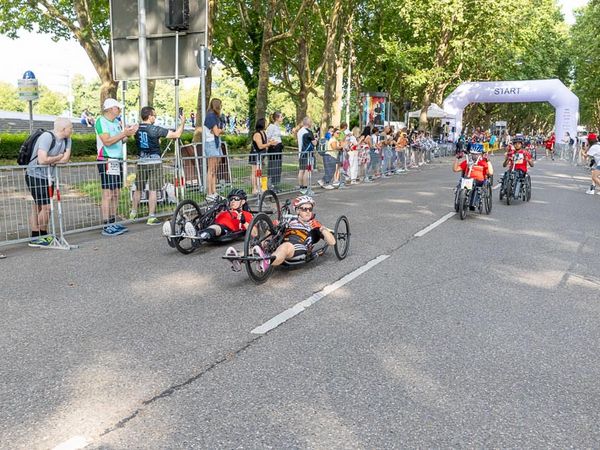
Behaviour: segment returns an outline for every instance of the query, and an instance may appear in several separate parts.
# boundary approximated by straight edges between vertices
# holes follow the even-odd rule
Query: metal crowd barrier
[[[159,217],[171,216],[179,200],[190,199],[201,202],[206,198],[205,185],[203,177],[207,167],[207,158],[200,156],[185,156],[178,161],[174,158],[162,158],[161,164],[147,164],[139,160],[120,161],[116,170],[123,172],[122,187],[119,191],[116,207],[116,221],[122,223],[148,220],[149,206],[148,199],[150,191],[156,192],[157,202],[155,215]],[[107,163],[89,162],[57,164],[50,187],[52,212],[48,232],[55,237],[56,247],[70,248],[64,237],[77,232],[101,229],[104,225],[101,210],[103,191],[98,167]],[[265,154],[257,160],[257,166],[250,166],[248,154],[223,156],[219,161],[216,175],[217,193],[225,196],[232,188],[243,188],[249,195],[249,202],[257,201],[262,190],[275,188],[281,195],[298,191],[298,150],[294,147],[286,147],[282,153]],[[30,215],[36,207],[25,179],[25,168],[20,166],[1,166],[0,171],[0,246],[30,241]],[[322,174],[317,168],[323,167],[321,157],[316,154],[312,163],[309,189],[313,187]],[[429,152],[429,158],[443,157],[450,153],[444,145],[432,147]],[[135,217],[131,216],[133,203],[138,194],[140,198]],[[255,170],[254,185],[252,174]]]

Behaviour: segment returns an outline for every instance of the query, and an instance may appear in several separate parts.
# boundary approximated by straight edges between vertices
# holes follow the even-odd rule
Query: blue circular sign
[[[24,73],[22,78],[25,79],[36,79],[35,74],[31,71],[29,70]]]

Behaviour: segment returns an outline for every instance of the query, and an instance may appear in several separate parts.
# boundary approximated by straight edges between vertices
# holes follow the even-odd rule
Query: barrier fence
[[[117,174],[122,173],[122,187],[115,192],[116,221],[122,223],[146,220],[149,216],[149,192],[156,193],[156,217],[171,216],[179,200],[188,199],[203,202],[207,195],[204,175],[209,169],[209,159],[202,156],[185,156],[177,160],[173,158],[162,158],[158,164],[139,160],[120,161],[111,169]],[[64,237],[72,233],[103,228],[104,223],[101,211],[102,198],[111,190],[103,189],[102,183],[112,179],[101,180],[99,170],[106,172],[107,162],[83,162],[63,164],[55,167],[41,166],[50,176],[48,186],[42,186],[47,192],[49,216],[48,233],[55,238],[53,248],[71,248]],[[263,190],[274,188],[282,194],[298,192],[298,148],[288,147],[281,153],[264,154],[261,158],[252,158],[250,154],[228,155],[220,158],[216,168],[216,186],[218,195],[226,195],[232,188],[242,188],[248,193],[251,206]],[[26,182],[25,168],[20,166],[1,166],[0,171],[0,246],[30,241],[30,216],[39,209]],[[453,151],[452,146],[435,146],[425,149],[406,149],[404,161],[394,158],[393,165],[410,167],[411,163],[418,164],[421,157],[428,161],[434,158],[449,156]],[[310,169],[312,173],[309,190],[323,174],[323,159],[315,153]],[[103,187],[119,187],[110,184]],[[136,214],[132,216],[132,209],[136,209]],[[249,164],[250,160],[258,164],[254,165]]]

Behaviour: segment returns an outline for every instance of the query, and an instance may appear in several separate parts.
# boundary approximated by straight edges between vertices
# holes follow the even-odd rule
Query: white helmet
[[[302,205],[307,204],[309,204],[314,207],[315,203],[314,199],[312,197],[305,195],[296,198],[293,202],[293,207],[296,209]]]

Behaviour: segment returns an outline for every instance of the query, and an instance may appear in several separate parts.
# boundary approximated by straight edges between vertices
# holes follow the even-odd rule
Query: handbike
[[[288,199],[282,207],[277,220],[272,220],[268,214],[261,212],[256,215],[248,227],[244,240],[243,256],[222,256],[229,260],[236,259],[245,265],[246,271],[250,279],[257,284],[263,284],[273,273],[274,267],[270,262],[270,257],[283,242],[290,221],[298,217],[291,212],[291,203]],[[350,247],[350,229],[348,217],[342,215],[337,219],[332,233],[335,239],[334,251],[337,258],[342,261],[347,255]],[[326,253],[328,246],[323,240],[319,240],[312,246],[304,259],[297,261],[286,261],[281,265],[290,267],[303,265],[320,257]]]
[[[180,252],[184,254],[190,254],[201,246],[204,242],[221,243],[230,242],[237,239],[242,239],[246,234],[245,230],[225,234],[206,241],[201,239],[197,236],[191,236],[186,233],[184,228],[186,223],[190,222],[196,231],[207,228],[214,223],[216,217],[219,213],[228,209],[228,202],[226,198],[221,197],[212,202],[208,202],[201,206],[195,201],[188,199],[181,201],[177,206],[170,221],[163,224],[166,232],[168,227],[169,234],[166,237],[168,245],[175,248]],[[263,212],[270,215],[274,214],[279,215],[281,210],[278,199],[275,193],[270,190],[264,191],[259,200],[259,207],[257,212]],[[254,214],[255,212],[249,211]]]

